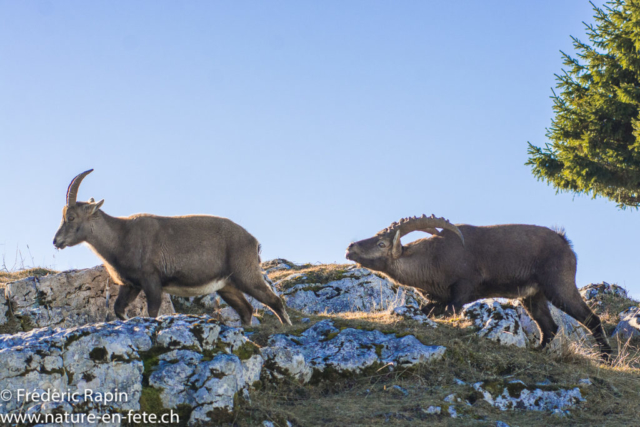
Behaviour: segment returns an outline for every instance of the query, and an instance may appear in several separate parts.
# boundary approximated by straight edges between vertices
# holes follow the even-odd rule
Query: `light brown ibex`
[[[406,218],[377,233],[374,237],[350,244],[345,257],[369,269],[382,273],[399,284],[411,286],[424,292],[433,302],[422,309],[427,314],[435,314],[459,312],[463,305],[482,298],[500,297],[521,299],[526,309],[541,329],[541,347],[545,347],[554,337],[558,328],[549,311],[547,301],[570,315],[590,329],[599,345],[603,358],[607,359],[611,351],[599,318],[586,304],[577,290],[575,282],[577,259],[563,231],[555,231],[545,227],[518,224],[489,226],[453,225],[447,219],[423,216]],[[402,246],[401,238],[412,231],[423,231],[434,235]]]
[[[126,319],[125,308],[143,291],[147,298],[148,316],[156,317],[160,308],[162,292],[185,297],[209,294],[215,292],[239,314],[243,326],[251,323],[253,308],[242,293],[248,294],[269,307],[283,323],[291,324],[282,301],[267,285],[260,270],[259,242],[243,228],[228,219],[214,216],[194,215],[175,217],[164,217],[146,214],[139,214],[123,218],[109,216],[100,209],[104,201],[76,202],[78,189],[84,177],[90,173],[92,169],[77,175],[68,187],[66,205],[63,209],[62,222],[53,241],[54,246],[59,249],[85,242],[102,260],[113,281],[121,286],[115,304],[115,313],[119,319]]]

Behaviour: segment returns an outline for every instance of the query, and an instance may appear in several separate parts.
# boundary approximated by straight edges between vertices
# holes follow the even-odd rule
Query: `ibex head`
[[[71,182],[67,191],[66,204],[63,210],[62,221],[53,241],[54,246],[59,249],[63,249],[68,246],[72,246],[85,242],[91,227],[90,223],[96,216],[97,212],[104,202],[104,199],[96,203],[92,197],[88,202],[76,202],[78,189],[84,177],[93,171],[93,168],[76,176]]]
[[[464,239],[459,229],[444,218],[436,218],[433,214],[430,218],[423,214],[422,217],[405,218],[378,232],[374,237],[356,242],[350,244],[347,249],[346,258],[352,260],[365,267],[378,271],[385,270],[390,262],[401,257],[403,251],[403,247],[401,243],[401,237],[414,231],[425,231],[433,234],[437,233],[436,228],[448,229],[456,233],[464,245]]]

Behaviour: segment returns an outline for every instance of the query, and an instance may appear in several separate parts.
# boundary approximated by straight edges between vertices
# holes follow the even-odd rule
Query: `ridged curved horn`
[[[422,217],[403,218],[399,222],[395,222],[389,227],[382,231],[382,233],[387,233],[394,232],[398,230],[400,231],[400,237],[401,237],[414,231],[420,230],[421,231],[432,232],[434,228],[438,228],[447,229],[456,233],[464,245],[464,238],[460,230],[454,225],[444,218],[436,218],[434,214],[429,217],[423,214]]]
[[[68,207],[74,206],[76,203],[77,194],[79,186],[82,181],[87,175],[93,171],[93,169],[90,169],[76,176],[71,182],[68,188],[66,198],[66,203]]]

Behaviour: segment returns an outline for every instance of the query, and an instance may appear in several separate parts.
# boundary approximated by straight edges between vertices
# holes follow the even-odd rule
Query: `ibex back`
[[[175,217],[164,217],[146,214],[139,214],[124,218],[111,217],[100,209],[104,201],[75,202],[80,182],[93,170],[89,170],[75,177],[69,186],[61,224],[53,241],[55,247],[59,249],[85,242],[103,261],[113,281],[121,286],[115,305],[115,313],[119,319],[126,319],[125,309],[143,290],[146,296],[149,316],[156,317],[161,304],[162,292],[180,296],[195,296],[215,292],[239,314],[243,325],[250,325],[253,308],[242,293],[248,294],[267,306],[278,316],[281,322],[291,324],[282,301],[269,287],[264,280],[260,267],[258,241],[243,228],[228,219],[214,216],[198,215]]]

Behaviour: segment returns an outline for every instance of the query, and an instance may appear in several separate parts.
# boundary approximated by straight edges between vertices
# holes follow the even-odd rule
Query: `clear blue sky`
[[[169,215],[204,213],[228,217],[250,230],[263,244],[263,260],[281,256],[299,262],[344,262],[344,250],[350,241],[368,237],[403,216],[435,213],[457,223],[475,224],[524,223],[565,227],[579,257],[578,286],[603,280],[622,285],[640,297],[639,212],[618,210],[612,202],[561,194],[533,178],[527,165],[527,141],[543,146],[552,114],[550,95],[555,73],[561,70],[560,50],[572,51],[570,34],[586,39],[582,21],[591,22],[593,13],[587,0],[519,2],[335,1],[298,2],[144,1],[0,1],[0,143],[2,190],[0,217],[0,254],[11,269],[18,249],[28,267],[34,264],[63,269],[96,265],[98,260],[84,245],[55,252],[51,242],[59,223],[68,183],[79,172],[95,167],[80,189],[79,200],[106,198],[103,210],[119,217],[141,212]]]

